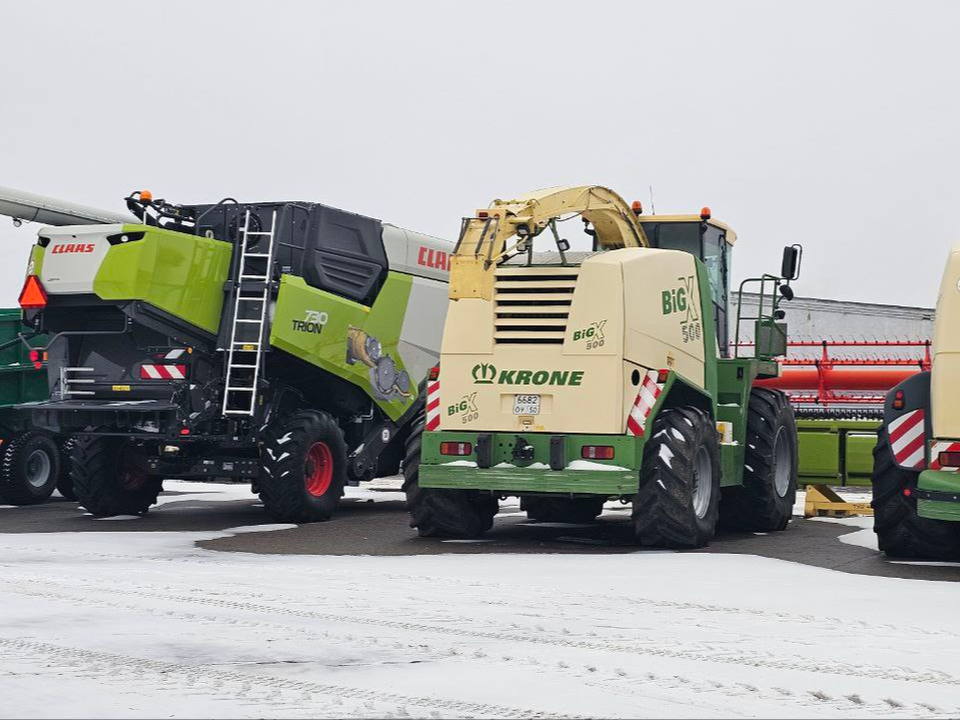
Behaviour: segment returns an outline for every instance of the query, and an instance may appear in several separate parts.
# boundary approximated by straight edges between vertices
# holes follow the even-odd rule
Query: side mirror
[[[560,239],[562,240],[557,241],[557,245],[558,249],[562,252],[569,250],[570,246],[569,240],[564,239]]]
[[[802,246],[798,244],[785,247],[783,253],[781,271],[781,277],[787,280],[796,280],[799,276],[800,267],[802,255]]]
[[[785,300],[790,301],[794,299],[794,293],[792,289],[789,285],[784,284],[777,287],[780,294]]]

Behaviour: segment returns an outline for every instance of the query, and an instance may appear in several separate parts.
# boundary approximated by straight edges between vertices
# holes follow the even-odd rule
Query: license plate
[[[538,415],[540,412],[540,395],[528,395],[516,395],[514,405],[513,411],[515,415]]]

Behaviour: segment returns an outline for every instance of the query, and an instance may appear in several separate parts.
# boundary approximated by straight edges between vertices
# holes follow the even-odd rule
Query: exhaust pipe
[[[131,214],[115,212],[69,202],[58,199],[0,186],[0,215],[5,215],[13,218],[15,222],[36,222],[46,225],[58,226],[67,225],[105,224],[125,223],[126,224],[139,223]]]

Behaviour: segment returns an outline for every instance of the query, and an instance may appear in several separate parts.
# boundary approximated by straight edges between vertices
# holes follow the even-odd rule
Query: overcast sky
[[[933,305],[946,252],[960,236],[960,2],[521,2],[133,2],[0,1],[0,184],[121,211],[121,197],[140,187],[177,202],[215,201],[228,194],[244,201],[295,199],[324,202],[438,236],[454,237],[461,217],[497,198],[558,184],[602,184],[647,206],[652,184],[658,212],[694,212],[705,204],[740,233],[734,261],[735,278],[778,269],[782,245],[802,241],[807,252],[797,294],[909,305]],[[36,225],[17,229],[1,218],[0,304],[15,304]]]

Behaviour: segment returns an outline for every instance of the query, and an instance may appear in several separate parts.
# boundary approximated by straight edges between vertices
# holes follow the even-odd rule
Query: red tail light
[[[669,369],[658,369],[657,384],[662,384],[666,382],[669,374]]]
[[[48,357],[48,353],[46,351],[42,352],[36,349],[33,349],[29,351],[28,357],[34,368],[38,370],[43,367],[43,363],[47,361]]]
[[[472,443],[442,442],[440,446],[440,451],[441,455],[454,456],[466,456],[472,454]]]
[[[939,453],[938,457],[939,465],[942,467],[960,467],[960,452],[954,451],[945,451]]]
[[[595,446],[589,445],[581,447],[581,458],[594,460],[592,459],[612,460],[615,455],[615,449],[611,446]]]
[[[438,380],[440,372],[440,368],[438,364],[438,366],[431,367],[428,373],[428,380],[432,382]]]
[[[892,408],[898,410],[904,409],[905,403],[905,396],[903,390],[897,390],[895,393],[894,398],[892,402]]]
[[[47,295],[39,279],[36,275],[28,275],[19,296],[18,303],[22,309],[41,309],[45,307],[47,303]]]

